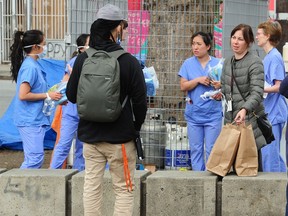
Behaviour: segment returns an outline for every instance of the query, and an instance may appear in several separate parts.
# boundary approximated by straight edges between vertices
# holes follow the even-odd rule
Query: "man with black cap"
[[[127,94],[129,99],[123,108],[121,115],[115,122],[107,123],[94,122],[85,120],[80,118],[78,129],[78,136],[80,140],[84,142],[83,153],[85,160],[85,176],[83,200],[84,204],[84,215],[89,216],[104,215],[101,211],[102,195],[102,183],[106,162],[108,162],[116,199],[114,209],[114,215],[122,215],[128,216],[133,214],[133,183],[129,183],[129,170],[131,179],[133,180],[136,162],[136,150],[134,141],[138,134],[145,119],[147,109],[146,94],[146,87],[143,73],[137,59],[127,52],[118,58],[120,67],[120,99],[121,105]],[[97,50],[103,50],[109,53],[123,48],[117,42],[122,37],[123,25],[123,16],[119,8],[110,4],[108,4],[98,10],[97,16],[97,20],[91,25],[89,46]],[[72,103],[76,103],[78,85],[83,63],[88,56],[85,52],[78,56],[75,62],[71,76],[67,85],[67,97]],[[128,162],[128,171],[126,168]]]

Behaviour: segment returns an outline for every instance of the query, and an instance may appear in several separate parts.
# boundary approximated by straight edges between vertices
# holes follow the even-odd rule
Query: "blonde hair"
[[[268,21],[261,23],[258,25],[258,29],[262,29],[265,36],[270,35],[269,39],[268,39],[272,46],[277,46],[281,39],[282,33],[282,28],[279,22],[275,21]]]

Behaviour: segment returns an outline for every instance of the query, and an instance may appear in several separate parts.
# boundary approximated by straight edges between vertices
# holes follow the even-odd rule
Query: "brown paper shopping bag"
[[[224,125],[213,147],[209,157],[206,165],[206,169],[211,172],[221,176],[225,176],[227,174],[235,160],[236,153],[238,148],[240,136],[240,131],[237,126],[231,124],[227,124],[225,125]]]
[[[247,126],[243,125],[240,125],[239,128],[241,132],[240,140],[235,162],[235,166],[236,172],[238,176],[257,176],[258,172],[258,155],[256,143],[252,127],[251,125]]]

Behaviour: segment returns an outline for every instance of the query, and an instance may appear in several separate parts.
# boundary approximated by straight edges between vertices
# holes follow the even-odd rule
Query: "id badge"
[[[233,101],[229,100],[227,102],[227,112],[233,111],[232,110],[232,102]]]

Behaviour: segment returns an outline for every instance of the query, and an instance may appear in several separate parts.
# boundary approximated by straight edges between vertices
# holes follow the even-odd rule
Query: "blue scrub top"
[[[69,74],[70,76],[70,74],[69,70],[67,66],[68,64],[73,68],[75,61],[77,57],[78,56],[74,56],[73,58],[69,60],[66,66],[65,70],[65,74]]]
[[[263,61],[264,66],[265,80],[269,85],[273,86],[274,84],[274,80],[278,80],[282,81],[285,77],[285,69],[283,60],[281,55],[277,49],[273,48],[265,57]],[[273,124],[282,123],[286,122],[287,118],[287,106],[285,98],[279,93],[268,93],[268,94],[264,101],[265,111],[268,115],[269,120]]]
[[[24,60],[19,71],[17,79],[16,90],[16,94],[14,112],[14,124],[17,126],[41,126],[50,125],[49,118],[43,114],[42,109],[44,104],[44,100],[32,101],[24,101],[19,99],[19,93],[20,85],[25,82],[29,83],[32,93],[43,93],[47,92],[48,88],[44,75],[38,62],[32,58],[28,56]]]
[[[67,105],[63,105],[62,108],[62,116],[65,118],[73,120],[79,121],[79,117],[77,108],[77,104],[74,104],[69,101],[68,101]],[[69,60],[68,64],[73,68],[75,61],[77,57],[78,56],[76,56]],[[70,73],[67,66],[66,66],[65,70],[65,74],[69,74],[70,76]]]
[[[216,90],[211,86],[206,86],[199,84],[192,90],[188,91],[188,97],[192,100],[192,104],[186,103],[185,114],[185,119],[192,122],[196,124],[202,124],[210,122],[215,120],[219,120],[219,118],[222,118],[222,105],[221,101],[217,101],[212,99],[203,100],[200,96],[207,91]],[[216,66],[220,60],[211,56],[210,55],[210,60],[204,70],[201,65],[197,57],[194,56],[184,61],[182,65],[178,74],[181,77],[189,81],[201,76],[208,76],[208,72],[210,67]]]

